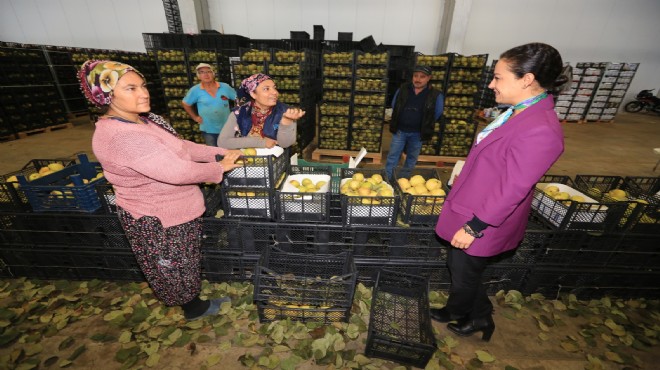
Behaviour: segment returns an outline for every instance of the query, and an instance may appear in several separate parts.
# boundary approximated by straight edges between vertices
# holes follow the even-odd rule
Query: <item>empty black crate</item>
[[[436,350],[436,344],[429,312],[429,300],[428,296],[429,284],[427,279],[419,276],[383,269],[378,274],[372,297],[368,334],[365,350],[367,356],[379,357],[415,366],[423,369]]]
[[[318,255],[287,253],[272,247],[263,253],[257,266],[254,282],[254,298],[258,313],[261,322],[286,319],[288,318],[297,321],[318,321],[326,323],[348,320],[352,304],[357,276],[356,268],[351,253],[342,253],[335,255]]]
[[[290,31],[290,38],[294,40],[309,40],[310,38],[310,36],[308,32],[304,31]]]

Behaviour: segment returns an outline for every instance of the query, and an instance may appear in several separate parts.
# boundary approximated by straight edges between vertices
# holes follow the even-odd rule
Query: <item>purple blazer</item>
[[[526,227],[535,185],[562,153],[564,148],[562,131],[556,114],[554,110],[553,97],[549,96],[523,111],[495,130],[477,145],[473,146],[459,175],[447,197],[435,228],[436,233],[445,240],[450,241],[458,230],[475,215],[481,220],[489,225],[483,232],[484,236],[475,240],[465,252],[470,255],[488,257],[516,248],[523,237]]]

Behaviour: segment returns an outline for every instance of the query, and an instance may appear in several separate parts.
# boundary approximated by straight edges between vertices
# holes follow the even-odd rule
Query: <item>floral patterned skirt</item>
[[[144,216],[138,219],[133,218],[130,213],[120,207],[117,207],[119,218],[139,265],[155,295],[167,306],[181,305],[189,302],[201,292],[201,247],[202,225],[201,217],[186,223],[165,228],[157,217],[149,216]]]

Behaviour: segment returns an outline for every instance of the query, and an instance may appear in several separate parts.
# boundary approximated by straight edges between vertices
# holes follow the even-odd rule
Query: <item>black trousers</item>
[[[451,284],[449,292],[449,296],[446,307],[449,312],[456,315],[465,316],[469,318],[475,318],[484,317],[492,314],[493,308],[492,304],[488,298],[486,285],[482,281],[482,276],[490,257],[478,257],[469,255],[462,250],[448,245],[448,266],[451,277]]]

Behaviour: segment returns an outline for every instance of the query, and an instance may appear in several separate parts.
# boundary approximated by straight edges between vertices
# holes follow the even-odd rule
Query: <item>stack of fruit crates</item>
[[[356,55],[355,72],[349,149],[353,151],[357,151],[363,148],[370,152],[381,152],[382,130],[384,118],[388,82],[389,52],[371,53],[364,53],[357,51]]]
[[[585,119],[588,106],[594,95],[608,63],[602,63],[582,62],[577,64],[573,71],[573,75],[570,89],[563,91],[559,96],[555,109],[559,119],[574,122],[581,121]]]
[[[345,225],[374,225],[393,226],[396,222],[399,203],[399,196],[394,192],[394,188],[386,181],[387,177],[384,169],[366,168],[341,168],[340,194],[342,219]]]
[[[430,67],[432,71],[431,84],[434,89],[439,89],[444,95],[445,89],[445,81],[449,70],[451,54],[433,55],[426,55],[418,54],[416,58],[415,64]],[[421,154],[426,155],[437,155],[438,153],[442,128],[440,122],[436,122],[431,140],[427,142],[423,142],[421,150]],[[448,113],[447,103],[445,98],[445,109],[444,116]]]
[[[301,108],[307,114],[297,121],[297,137],[296,144],[292,147],[292,151],[299,153],[315,138],[315,116],[316,104],[320,87],[317,77],[319,60],[319,52],[311,50],[290,51],[284,50],[273,50],[273,62],[268,65],[268,73],[274,80],[280,94],[278,100],[288,105]]]
[[[289,158],[289,150],[282,150],[279,146],[271,149],[259,148],[245,154],[242,158],[242,166],[225,173],[221,187],[223,208],[225,217],[233,217],[275,220],[275,193],[280,187],[285,179]]]
[[[354,64],[355,55],[353,51],[347,52],[333,52],[325,50],[322,56],[322,101],[320,107],[320,115],[318,135],[318,148],[323,149],[344,150],[348,149],[349,135],[349,130],[351,123],[351,108],[353,86]]]
[[[246,48],[240,48],[240,61],[234,62],[232,63],[233,75],[233,86],[238,89],[245,78],[257,73],[268,73],[268,65],[272,60],[272,50],[270,49],[263,50]]]
[[[186,62],[186,53],[184,49],[164,49],[155,51],[156,60],[164,90],[165,99],[171,124],[181,137],[194,141],[198,141],[189,116],[182,106],[182,100],[191,86],[191,82],[189,78],[188,65]]]
[[[638,67],[639,63],[608,63],[586,114],[586,121],[611,121],[614,117],[628,89]]]
[[[379,357],[418,367],[423,369],[436,351],[436,343],[432,328],[429,299],[429,282],[427,278],[385,269],[379,271],[373,291],[365,353],[369,357]]]
[[[254,278],[254,299],[261,322],[290,319],[296,321],[329,323],[347,321],[350,314],[357,277],[357,273],[352,254],[348,252],[332,255],[323,255],[292,253],[284,252],[274,247],[270,247],[261,255]]]
[[[463,56],[456,54],[452,56],[445,92],[445,109],[443,114],[441,142],[438,154],[442,156],[451,156],[466,157],[472,145],[477,127],[477,123],[474,116],[477,105],[477,100],[480,84],[483,79],[484,69],[488,56],[484,55]]]

